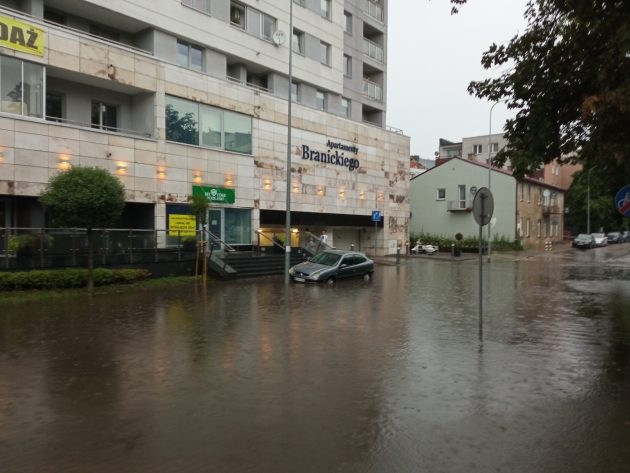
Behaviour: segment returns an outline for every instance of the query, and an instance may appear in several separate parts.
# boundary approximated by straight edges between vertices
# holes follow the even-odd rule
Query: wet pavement
[[[409,258],[396,265],[378,265],[374,281],[340,281],[335,287],[292,285],[286,293],[281,277],[231,282],[213,282],[205,289],[193,284],[153,290],[127,289],[121,292],[0,306],[0,472],[364,472],[630,472],[630,243],[595,250],[496,258],[484,271],[484,342],[478,341],[478,267],[473,259],[456,264],[444,259]]]

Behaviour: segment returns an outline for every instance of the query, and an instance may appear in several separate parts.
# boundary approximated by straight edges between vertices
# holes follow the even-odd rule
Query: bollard
[[[397,247],[396,262],[396,264],[399,264],[400,262],[400,258],[401,248],[399,247]]]

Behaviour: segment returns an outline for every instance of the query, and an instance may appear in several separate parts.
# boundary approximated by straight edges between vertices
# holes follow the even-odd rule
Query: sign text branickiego
[[[308,145],[302,145],[302,159],[305,160],[315,161],[324,164],[330,164],[348,168],[349,171],[353,171],[359,168],[360,164],[359,160],[355,158],[347,156],[345,152],[357,154],[359,149],[354,145],[347,145],[340,142],[335,142],[327,140],[327,150],[312,150]]]

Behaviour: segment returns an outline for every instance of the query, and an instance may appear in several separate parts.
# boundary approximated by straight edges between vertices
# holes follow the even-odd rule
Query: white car
[[[598,247],[602,247],[607,246],[608,241],[606,235],[603,233],[593,233],[592,235],[594,239],[595,246]]]
[[[411,252],[414,254],[424,254],[431,255],[435,253],[439,252],[439,248],[437,245],[423,244],[422,242],[418,241],[415,246],[411,248]]]

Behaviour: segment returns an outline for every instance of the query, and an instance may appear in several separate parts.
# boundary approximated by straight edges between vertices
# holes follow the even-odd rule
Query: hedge
[[[15,272],[0,272],[0,291],[36,289],[55,289],[78,288],[87,286],[87,269],[80,269],[68,268],[59,270],[38,270]],[[148,279],[151,275],[149,271],[144,269],[117,269],[95,268],[94,273],[94,286],[122,283],[128,283]]]
[[[418,239],[425,244],[439,245],[440,251],[450,251],[451,244],[455,243],[463,251],[470,251],[474,252],[478,251],[479,243],[478,237],[466,236],[459,242],[456,241],[455,236],[438,235],[426,233],[410,234],[410,244],[412,248]],[[494,235],[492,246],[492,251],[519,251],[523,249],[520,240],[513,241],[503,236]]]

